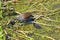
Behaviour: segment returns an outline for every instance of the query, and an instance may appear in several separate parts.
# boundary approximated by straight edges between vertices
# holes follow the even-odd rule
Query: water
[[[53,5],[52,9],[55,9],[60,8],[60,4],[55,4],[57,5]]]

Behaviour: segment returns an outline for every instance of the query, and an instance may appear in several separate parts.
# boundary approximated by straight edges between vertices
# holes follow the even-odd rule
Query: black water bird
[[[7,23],[10,24],[14,25],[16,20],[21,22],[22,23],[32,23],[30,22],[34,21],[34,15],[33,17],[32,13],[28,12],[24,13],[22,13],[13,19],[9,21],[11,22]]]

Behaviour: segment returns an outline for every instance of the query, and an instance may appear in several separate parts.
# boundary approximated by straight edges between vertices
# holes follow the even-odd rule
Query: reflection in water
[[[42,28],[41,27],[39,24],[35,23],[33,23],[33,26],[38,29]]]

